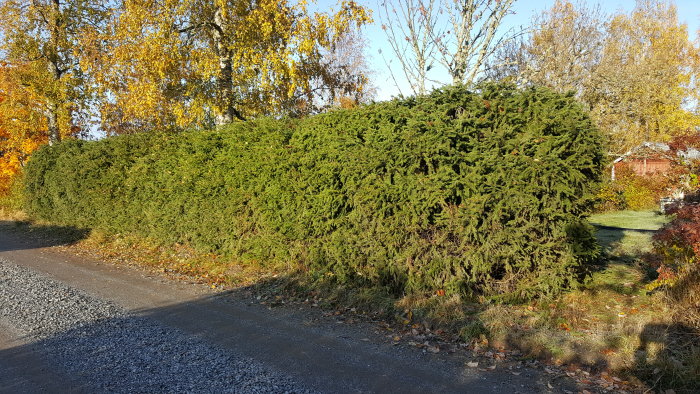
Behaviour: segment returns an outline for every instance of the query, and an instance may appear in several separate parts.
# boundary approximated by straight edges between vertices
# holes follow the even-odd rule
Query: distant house
[[[667,143],[653,142],[646,142],[633,148],[621,156],[614,160],[611,170],[611,179],[615,180],[617,171],[624,166],[632,169],[637,175],[644,176],[659,173],[666,173],[671,167],[673,161],[682,160],[694,161],[700,159],[700,150],[693,148],[674,151]]]

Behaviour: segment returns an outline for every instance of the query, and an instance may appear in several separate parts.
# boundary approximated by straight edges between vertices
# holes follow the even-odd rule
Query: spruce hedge
[[[36,217],[64,224],[119,233],[133,233],[166,243],[187,243],[200,250],[224,254],[242,261],[293,264],[315,276],[346,282],[385,286],[399,294],[443,289],[451,293],[496,295],[525,298],[554,292],[577,283],[589,262],[597,256],[598,248],[585,221],[603,166],[602,138],[583,109],[572,97],[536,87],[523,91],[510,86],[488,84],[474,92],[455,87],[439,90],[430,95],[377,103],[350,110],[339,110],[303,119],[266,119],[234,124],[220,130],[126,135],[92,142],[73,140],[37,151],[26,168],[25,186],[28,212]]]

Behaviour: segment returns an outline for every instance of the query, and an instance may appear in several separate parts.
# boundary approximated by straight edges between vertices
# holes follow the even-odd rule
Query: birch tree
[[[439,19],[442,8],[440,2],[420,0],[396,0],[383,2],[380,11],[382,29],[386,35],[395,59],[398,63],[401,70],[413,93],[419,95],[425,94],[429,83],[440,83],[428,77],[428,73],[435,65],[438,60],[439,46],[435,38],[441,34],[442,25]],[[393,82],[398,86],[397,76],[392,73]],[[390,60],[386,65],[391,69]]]
[[[395,0],[382,3],[382,28],[387,34],[387,38],[404,75],[409,82],[414,93],[419,94],[425,93],[427,83],[436,82],[426,74],[438,64],[448,72],[453,84],[474,84],[481,74],[487,61],[501,45],[514,35],[513,31],[505,32],[500,31],[503,20],[511,11],[515,0],[443,0],[439,2],[424,0]]]
[[[593,109],[593,115],[600,127],[610,135],[613,149],[622,152],[644,141],[667,141],[675,135],[696,132],[695,128],[700,124],[700,117],[695,106],[700,98],[697,82],[700,77],[700,48],[690,40],[687,25],[679,22],[676,6],[664,1],[652,0],[639,0],[632,14],[616,14],[607,26],[608,35],[602,53],[600,63],[594,76],[594,96],[589,98]]]
[[[335,13],[310,13],[304,1],[293,5],[285,0],[236,1],[230,0],[125,0],[106,35],[98,39],[107,43],[106,55],[96,61],[92,68],[99,77],[107,105],[120,109],[121,121],[139,119],[140,123],[157,127],[167,126],[218,125],[263,115],[303,114],[310,111],[317,94],[315,82],[328,83],[343,76],[325,67],[323,52],[332,48],[347,31],[370,21],[369,11],[351,1],[342,2]],[[362,89],[357,84],[347,89]]]
[[[4,39],[0,46],[4,63],[15,66],[6,72],[22,71],[22,85],[38,99],[47,124],[48,142],[53,145],[64,136],[74,134],[82,128],[89,115],[90,87],[85,75],[79,67],[79,58],[76,54],[81,52],[81,36],[91,30],[99,28],[106,15],[103,2],[87,0],[4,0],[0,5],[0,34]]]

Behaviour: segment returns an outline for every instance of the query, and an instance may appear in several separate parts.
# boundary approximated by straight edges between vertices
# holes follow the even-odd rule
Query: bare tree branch
[[[390,45],[405,77],[408,81],[414,94],[426,94],[427,84],[435,81],[427,75],[438,63],[447,70],[454,84],[473,84],[482,72],[486,62],[500,46],[522,33],[513,30],[501,35],[499,30],[506,15],[510,14],[514,0],[444,0],[440,1],[418,0],[395,0],[391,2],[386,1],[381,4],[380,17]]]

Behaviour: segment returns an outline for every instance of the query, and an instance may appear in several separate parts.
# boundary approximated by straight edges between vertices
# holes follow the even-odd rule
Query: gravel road
[[[80,387],[81,391],[126,393],[149,392],[205,392],[274,393],[285,392],[306,393],[310,391],[282,374],[273,372],[249,358],[234,355],[229,351],[209,345],[178,330],[164,326],[146,318],[132,315],[115,304],[99,299],[31,270],[0,259],[0,323],[31,342],[29,346],[38,347],[52,366],[72,378],[72,387]]]
[[[245,289],[216,292],[205,286],[174,280],[124,264],[113,264],[75,254],[68,248],[0,222],[0,393],[69,392],[99,393],[104,392],[223,392],[424,393],[546,393],[601,392],[588,384],[584,386],[565,371],[556,371],[534,361],[500,360],[453,348],[447,343],[438,354],[417,348],[406,341],[397,342],[394,331],[379,322],[355,320],[352,315],[340,316],[306,305],[286,305],[271,307],[256,299]]]

